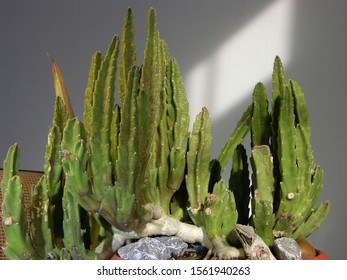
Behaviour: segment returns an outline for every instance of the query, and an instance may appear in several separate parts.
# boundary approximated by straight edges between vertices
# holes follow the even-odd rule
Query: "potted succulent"
[[[114,36],[104,56],[98,52],[93,55],[85,95],[83,121],[75,117],[58,67],[52,59],[56,95],[52,126],[49,131],[45,159],[44,174],[37,184],[32,187],[30,209],[25,209],[19,172],[19,149],[16,144],[11,147],[4,162],[4,174],[2,184],[2,216],[6,242],[4,250],[8,259],[109,259],[128,241],[153,236],[176,236],[191,244],[198,243],[208,249],[208,255],[223,259],[278,259],[274,245],[281,238],[302,240],[316,230],[329,212],[329,201],[315,208],[322,188],[323,171],[314,161],[310,143],[309,116],[303,93],[296,82],[286,80],[280,58],[274,60],[272,99],[269,107],[265,87],[259,82],[254,88],[253,99],[216,159],[211,159],[210,150],[212,140],[208,108],[204,108],[196,117],[191,133],[189,127],[188,102],[176,60],[170,56],[165,42],[160,37],[157,28],[155,9],[150,9],[148,17],[147,38],[143,64],[137,67],[132,12],[130,8],[126,12],[121,38]],[[244,141],[248,132],[251,136],[250,169]],[[229,182],[223,179],[222,174],[230,159],[232,163]],[[117,79],[119,104],[115,104],[115,83]],[[30,221],[26,220],[26,211],[30,211]]]

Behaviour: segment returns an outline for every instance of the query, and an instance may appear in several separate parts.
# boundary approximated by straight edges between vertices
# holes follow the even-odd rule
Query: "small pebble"
[[[176,236],[160,236],[162,237],[158,237],[154,238],[156,239],[166,245],[166,246],[170,251],[172,255],[174,258],[178,258],[182,256],[188,247],[188,244],[185,242],[180,238]]]
[[[273,248],[275,252],[277,259],[284,260],[302,260],[301,250],[300,249],[296,241],[293,239],[285,237],[284,237],[277,239],[274,241]]]
[[[141,239],[138,241],[122,247],[118,250],[118,254],[121,258],[125,259],[134,260],[169,260],[171,257],[171,253],[169,249],[163,243],[158,240],[154,238],[150,238],[146,237]]]

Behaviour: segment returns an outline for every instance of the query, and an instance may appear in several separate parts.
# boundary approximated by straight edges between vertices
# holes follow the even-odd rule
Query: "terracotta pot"
[[[295,240],[298,244],[301,250],[302,256],[304,260],[327,260],[329,259],[327,255],[323,252],[319,250],[314,248],[306,239],[302,238],[299,238]]]
[[[126,260],[122,258],[116,253],[117,254],[114,254],[111,258],[111,260]]]
[[[316,256],[311,258],[305,259],[308,260],[327,260],[329,259],[327,255],[323,252],[319,250],[316,249]]]

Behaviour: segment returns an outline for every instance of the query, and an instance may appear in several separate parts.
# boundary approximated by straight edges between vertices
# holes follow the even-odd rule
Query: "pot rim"
[[[322,251],[318,249],[314,249],[316,250],[316,256],[311,258],[305,259],[308,260],[327,260],[329,259],[327,255]]]

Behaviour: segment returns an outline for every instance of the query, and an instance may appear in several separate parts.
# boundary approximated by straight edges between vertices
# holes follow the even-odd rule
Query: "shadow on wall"
[[[264,83],[269,91],[269,97],[271,93],[271,79],[273,63],[276,55],[279,55],[286,66],[290,65],[293,17],[295,9],[295,1],[291,0],[284,1],[273,1],[261,9],[250,17],[244,16],[245,23],[236,30],[232,30],[228,35],[224,34],[223,40],[219,41],[219,45],[213,46],[205,45],[206,53],[190,70],[185,77],[185,85],[189,96],[191,116],[195,116],[206,105],[210,113],[213,129],[214,140],[212,154],[218,157],[219,150],[229,136],[243,112],[252,101],[252,94],[255,84],[260,81]],[[247,15],[245,11],[240,10],[237,12]],[[232,22],[224,27],[230,25],[235,24]]]

